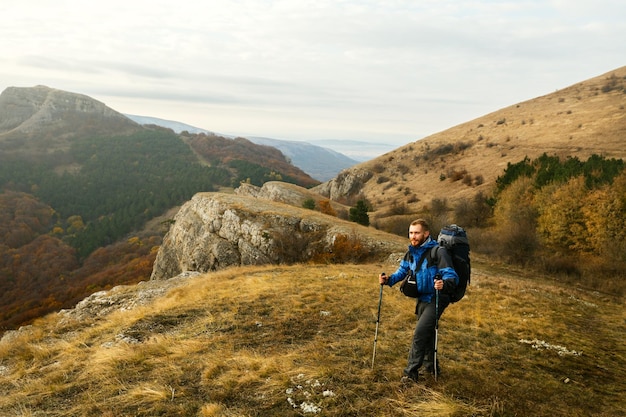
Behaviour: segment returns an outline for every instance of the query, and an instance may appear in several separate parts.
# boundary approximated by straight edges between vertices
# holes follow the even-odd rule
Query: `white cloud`
[[[88,6],[77,0],[56,1],[28,0],[0,4],[0,48],[3,52],[0,87],[46,85],[91,96],[122,112],[172,119],[220,132],[292,139],[371,139],[405,143],[522,100],[533,98],[624,65],[622,48],[626,7],[619,1],[428,1],[248,0],[110,1]]]

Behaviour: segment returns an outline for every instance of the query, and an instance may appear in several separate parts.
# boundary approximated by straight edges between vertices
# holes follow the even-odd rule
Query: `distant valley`
[[[380,156],[398,147],[394,144],[347,140],[335,140],[331,139],[306,141],[285,140],[256,136],[243,136],[254,143],[271,146],[280,150],[295,165],[314,178],[324,182],[333,178],[342,170]],[[234,136],[216,132],[190,125],[181,122],[140,115],[124,114],[128,118],[141,125],[155,125],[171,129],[178,134],[184,131],[194,134],[201,133],[209,133],[229,138],[234,138]]]

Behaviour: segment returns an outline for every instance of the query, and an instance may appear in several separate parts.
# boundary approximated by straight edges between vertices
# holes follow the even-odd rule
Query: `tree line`
[[[585,161],[572,157],[563,159],[545,154],[533,160],[526,158],[520,162],[508,165],[504,173],[497,179],[494,196],[488,201],[492,208],[488,232],[480,235],[482,239],[475,239],[482,251],[496,255],[514,263],[536,267],[548,273],[575,280],[582,285],[596,288],[602,282],[601,290],[621,294],[626,290],[625,274],[626,266],[626,173],[624,161],[620,159],[609,159],[594,154]]]

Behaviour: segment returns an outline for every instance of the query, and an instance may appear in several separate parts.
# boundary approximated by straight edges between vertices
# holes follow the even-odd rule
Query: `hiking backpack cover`
[[[461,227],[455,224],[445,226],[441,229],[437,239],[439,246],[445,247],[452,259],[454,269],[459,277],[459,282],[454,292],[450,296],[450,301],[453,303],[457,302],[465,296],[466,289],[470,282],[471,268],[469,253],[470,247],[466,231]]]

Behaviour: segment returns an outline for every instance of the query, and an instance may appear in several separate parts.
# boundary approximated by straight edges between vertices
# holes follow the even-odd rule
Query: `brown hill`
[[[510,106],[406,145],[370,161],[355,166],[342,172],[338,177],[318,187],[318,191],[334,199],[345,197],[345,192],[364,195],[373,205],[374,215],[380,215],[395,204],[406,204],[409,212],[416,212],[430,205],[432,200],[446,198],[450,201],[472,197],[479,192],[490,195],[496,179],[510,163],[515,163],[527,156],[532,159],[544,154],[585,159],[593,154],[614,158],[626,158],[626,66],[555,92]]]

